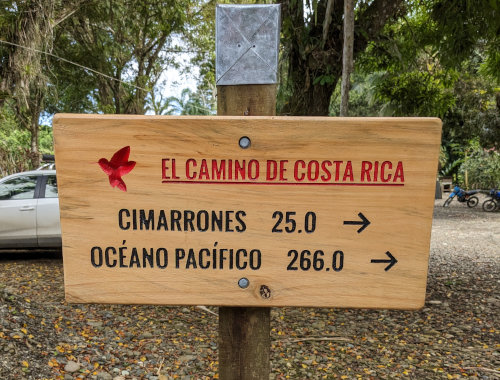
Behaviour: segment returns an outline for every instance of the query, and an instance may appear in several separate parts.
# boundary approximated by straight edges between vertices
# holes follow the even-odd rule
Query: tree
[[[0,34],[2,41],[0,74],[1,74],[0,90],[2,94],[1,100],[3,105],[9,99],[8,105],[15,113],[15,117],[19,125],[30,133],[30,159],[32,167],[36,167],[39,163],[40,158],[38,148],[39,118],[44,106],[48,79],[46,71],[46,54],[52,50],[52,39],[55,28],[71,14],[80,4],[84,0],[63,2],[59,0],[27,0],[14,2],[7,6],[0,7]]]
[[[179,97],[171,96],[165,98],[160,91],[154,92],[151,94],[151,98],[148,107],[148,111],[153,113],[156,115],[208,115],[215,114],[215,110],[211,101],[206,99],[203,92],[193,92],[188,88],[184,88]]]
[[[442,140],[444,145],[450,148],[450,157],[455,158],[451,151],[451,147],[456,144],[465,148],[472,139],[477,139],[481,147],[500,149],[500,105],[495,101],[500,91],[495,85],[486,78],[479,76],[473,72],[463,70],[451,89],[453,98],[455,99],[454,105],[447,110],[443,117],[443,135]]]
[[[284,54],[286,74],[283,78],[284,82],[280,91],[287,95],[280,113],[300,115],[327,115],[329,110],[331,96],[340,78],[342,71],[342,42],[343,1],[334,1],[332,6],[328,7],[328,0],[319,0],[312,2],[308,12],[304,13],[304,4],[298,1],[290,0],[284,0],[282,4],[282,22]],[[377,39],[387,23],[405,12],[405,0],[374,0],[359,2],[356,9],[356,27],[354,40],[353,55],[354,59],[365,50],[369,43]]]
[[[183,36],[183,41],[187,50],[191,55],[190,64],[198,68],[199,72],[199,76],[196,93],[202,97],[209,109],[215,109],[216,103],[215,94],[216,94],[215,71],[215,14],[216,2],[213,0],[199,1],[195,6],[190,21],[186,26],[186,30]],[[226,3],[227,1],[221,0],[216,3]]]
[[[0,108],[0,177],[20,171],[29,170],[29,164],[30,150],[29,152],[30,140],[29,133],[27,130],[18,128],[15,114],[13,109],[7,102],[3,102],[3,104]]]
[[[90,0],[81,10],[68,20],[68,26],[56,36],[55,47],[56,53],[91,69],[92,71],[69,65],[65,62],[55,61],[57,75],[56,109],[62,111],[88,111],[110,113],[144,114],[148,96],[154,89],[162,73],[173,60],[165,49],[172,44],[174,35],[182,32],[190,11],[191,0],[130,0],[112,1]]]
[[[155,90],[150,93],[149,98],[148,104],[146,107],[146,112],[151,113],[155,115],[173,115],[175,111],[174,103],[176,99],[173,97],[165,97],[161,91],[155,91]]]
[[[481,147],[478,140],[476,139],[470,141],[467,148],[466,154],[458,170],[457,182],[466,188],[481,189],[487,190],[490,189],[500,189],[500,152],[493,150],[486,150]]]
[[[177,98],[175,97],[170,98],[172,102],[173,109],[176,114],[185,115],[207,115],[214,114],[214,111],[210,102],[208,102],[202,93],[193,92],[187,88],[182,90],[180,97]]]
[[[364,68],[371,73],[389,69],[396,77],[398,72],[420,71],[422,57],[427,56],[432,63],[438,62],[443,71],[459,68],[478,47],[484,46],[485,55],[482,67],[496,77],[500,76],[500,57],[498,53],[500,24],[499,1],[481,0],[429,0],[411,1],[389,0],[358,1],[355,10],[355,28],[353,55],[358,70],[360,61],[364,61]],[[284,72],[280,92],[282,100],[281,113],[293,114],[328,115],[331,96],[341,76],[342,42],[343,1],[321,0],[303,2],[292,0],[283,0],[282,16]]]

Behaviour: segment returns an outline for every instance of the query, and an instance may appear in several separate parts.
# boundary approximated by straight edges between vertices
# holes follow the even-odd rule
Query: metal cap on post
[[[272,5],[217,5],[216,10],[216,85],[224,85],[269,84],[277,84],[277,78],[280,24],[280,4]]]

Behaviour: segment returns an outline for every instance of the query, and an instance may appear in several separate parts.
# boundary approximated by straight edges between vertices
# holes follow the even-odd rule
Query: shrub
[[[475,147],[470,156],[466,158],[460,167],[459,174],[462,185],[470,188],[487,190],[488,189],[500,189],[500,153],[494,150],[485,150],[479,147]],[[464,182],[467,176],[467,184]]]

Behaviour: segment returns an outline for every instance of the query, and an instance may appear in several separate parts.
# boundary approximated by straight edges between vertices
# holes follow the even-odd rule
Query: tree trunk
[[[289,104],[284,105],[280,113],[283,114],[313,116],[328,116],[331,96],[341,75],[340,57],[329,52],[323,53],[324,52],[313,51],[304,57],[297,49],[292,51],[289,60],[290,67],[288,82],[291,83],[291,89],[292,95],[289,100]],[[322,70],[322,65],[325,60],[329,60],[331,73],[327,73]]]
[[[30,156],[31,166],[34,170],[40,165],[39,142],[38,144],[39,133],[39,113],[31,117],[30,126],[29,128],[31,137],[30,146]]]
[[[340,116],[348,116],[348,108],[350,84],[350,76],[353,69],[353,56],[354,34],[354,0],[344,0],[344,35],[342,67],[342,80],[341,93]]]

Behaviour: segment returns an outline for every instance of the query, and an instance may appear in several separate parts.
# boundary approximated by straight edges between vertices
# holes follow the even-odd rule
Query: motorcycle
[[[467,203],[467,206],[470,208],[476,207],[479,202],[478,196],[473,195],[479,192],[479,190],[466,191],[462,189],[458,186],[455,186],[452,193],[449,195],[448,199],[444,202],[443,207],[447,207],[456,196],[457,200],[462,203]]]
[[[492,212],[500,206],[500,190],[497,190],[494,189],[490,190],[489,195],[490,198],[484,201],[482,205],[483,210],[487,212]]]

